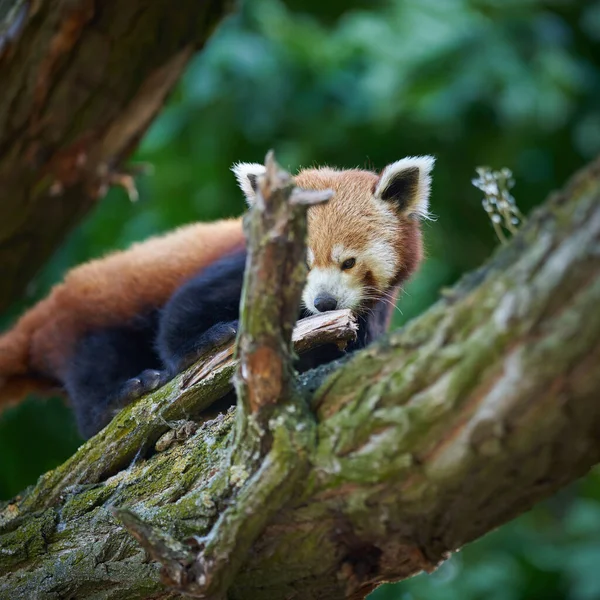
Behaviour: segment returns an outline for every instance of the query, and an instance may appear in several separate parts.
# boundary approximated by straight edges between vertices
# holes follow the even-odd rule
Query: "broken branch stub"
[[[248,254],[243,295],[240,312],[240,333],[238,339],[239,366],[235,379],[241,413],[254,414],[278,401],[289,393],[293,377],[292,358],[292,331],[298,315],[301,295],[306,277],[305,255],[306,211],[309,206],[327,201],[332,195],[331,191],[311,191],[294,188],[292,177],[276,164],[273,153],[269,152],[265,160],[266,173],[258,178],[256,200],[245,221],[248,243]]]

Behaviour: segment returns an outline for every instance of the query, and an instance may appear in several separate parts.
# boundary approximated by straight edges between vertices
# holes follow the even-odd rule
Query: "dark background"
[[[266,149],[275,148],[279,161],[290,169],[317,164],[378,169],[406,155],[428,153],[437,156],[431,206],[438,220],[424,225],[429,258],[400,301],[395,326],[425,310],[437,297],[441,287],[452,284],[463,272],[481,264],[499,243],[481,206],[481,193],[470,184],[476,165],[511,168],[515,175],[514,196],[525,214],[600,151],[600,2],[513,0],[247,0],[241,11],[222,24],[205,51],[195,58],[165,110],[144,139],[133,161],[152,162],[155,174],[139,179],[140,202],[132,205],[121,190],[113,190],[70,238],[29,288],[27,298],[2,322],[3,326],[42,295],[74,264],[183,223],[240,214],[245,205],[228,167],[237,160],[262,162]],[[600,476],[594,473],[553,499],[454,556],[436,574],[381,588],[372,595],[378,600],[468,600],[600,600]],[[43,402],[32,399],[3,415],[0,421],[0,498],[9,498],[70,455],[80,443],[69,411],[59,400]]]

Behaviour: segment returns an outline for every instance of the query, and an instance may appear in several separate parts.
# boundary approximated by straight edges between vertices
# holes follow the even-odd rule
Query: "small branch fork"
[[[240,363],[236,376],[236,387],[240,401],[240,420],[243,425],[251,416],[266,428],[274,406],[293,392],[292,345],[292,332],[298,316],[301,293],[306,279],[305,255],[306,221],[306,210],[309,206],[327,201],[333,193],[329,191],[306,191],[294,188],[292,177],[278,167],[271,151],[266,158],[266,174],[257,181],[258,191],[255,205],[246,217],[245,226],[249,243],[243,296],[240,313],[240,333],[238,337],[238,352]]]
[[[293,354],[292,334],[299,312],[300,297],[306,278],[305,258],[306,214],[308,207],[328,200],[333,192],[304,191],[294,187],[292,177],[277,165],[271,151],[265,160],[266,174],[259,178],[256,202],[245,222],[248,241],[248,256],[240,314],[240,327],[237,344],[238,366],[234,379],[238,397],[235,434],[227,464],[208,484],[209,494],[225,508],[206,538],[194,540],[196,552],[192,554],[160,532],[156,532],[127,511],[115,510],[125,526],[163,567],[163,578],[168,585],[189,596],[216,599],[223,598],[232,580],[244,561],[251,546],[269,520],[290,498],[308,468],[308,456],[315,443],[315,422],[297,389],[292,363]]]

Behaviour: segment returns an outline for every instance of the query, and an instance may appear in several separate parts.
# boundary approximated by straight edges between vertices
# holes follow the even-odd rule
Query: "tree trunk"
[[[0,230],[0,312],[16,298],[66,235],[104,194],[111,184],[133,185],[123,164],[159,110],[195,50],[203,45],[229,4],[229,0],[184,0],[175,4],[165,0],[96,1],[92,0],[1,0],[0,6]]]
[[[262,505],[255,500],[264,488],[264,468],[282,463],[277,447],[259,470],[232,460],[232,449],[238,441],[235,410],[203,423],[196,431],[173,421],[193,416],[231,389],[232,362],[221,354],[191,368],[172,383],[123,410],[108,427],[79,449],[77,454],[0,511],[0,598],[66,598],[123,599],[181,597],[161,583],[160,570],[171,585],[189,592],[185,578],[207,547],[224,538],[223,532],[261,530],[250,549],[235,555],[235,545],[221,546],[241,568],[233,574],[228,598],[253,600],[362,598],[381,581],[398,580],[435,567],[452,551],[523,512],[590,469],[600,457],[600,162],[595,162],[533,214],[524,228],[483,267],[467,276],[427,313],[363,352],[300,377],[299,388],[313,415],[299,414],[266,425],[277,437],[290,426],[313,428],[304,448],[306,473],[278,498],[266,494]]]

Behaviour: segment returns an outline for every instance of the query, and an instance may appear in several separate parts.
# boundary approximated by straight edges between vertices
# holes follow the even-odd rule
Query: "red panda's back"
[[[185,280],[220,257],[243,246],[244,240],[241,219],[188,225],[164,235],[134,245],[130,248],[84,264],[69,272],[62,283],[56,286],[48,297],[23,316],[15,329],[31,332],[30,365],[40,373],[60,378],[75,343],[80,336],[92,329],[125,323],[136,315],[162,306]]]

